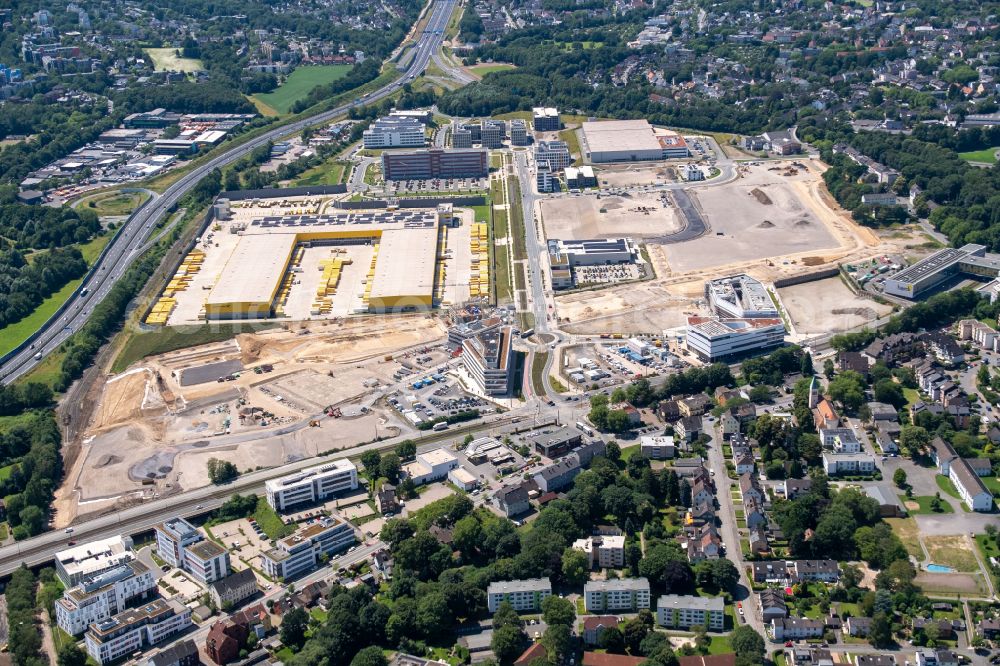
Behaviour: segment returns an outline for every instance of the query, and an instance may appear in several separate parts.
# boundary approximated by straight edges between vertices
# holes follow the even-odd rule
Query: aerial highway
[[[243,144],[231,148],[185,174],[161,195],[153,198],[132,214],[110,242],[106,250],[85,278],[77,295],[67,307],[44,324],[30,345],[8,359],[0,367],[0,380],[6,385],[28,372],[55,350],[75,332],[82,328],[98,303],[105,298],[114,285],[141,254],[144,244],[177,203],[204,177],[212,171],[226,166],[248,154],[259,146],[291,136],[310,126],[326,123],[344,114],[352,107],[377,101],[393,94],[424,71],[443,39],[444,31],[458,0],[434,0],[426,26],[413,43],[409,67],[402,76],[362,98],[301,120],[275,128]]]

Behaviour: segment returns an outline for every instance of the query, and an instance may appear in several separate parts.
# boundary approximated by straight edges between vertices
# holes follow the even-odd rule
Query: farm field
[[[348,65],[323,65],[321,66],[304,66],[296,68],[278,88],[271,92],[255,95],[254,98],[269,107],[282,114],[288,113],[294,104],[301,99],[305,98],[311,90],[317,86],[327,84],[344,77],[352,67]]]
[[[144,50],[153,60],[155,71],[179,71],[189,73],[204,70],[202,62],[197,59],[183,58],[178,55],[178,49],[172,48],[148,48]]]

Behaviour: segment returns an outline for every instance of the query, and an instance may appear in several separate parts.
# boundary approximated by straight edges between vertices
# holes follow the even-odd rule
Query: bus
[[[581,421],[578,421],[576,424],[576,428],[584,433],[589,436],[594,437],[594,430]]]
[[[534,330],[532,327],[521,333],[521,338],[525,339],[533,335],[534,334]]]

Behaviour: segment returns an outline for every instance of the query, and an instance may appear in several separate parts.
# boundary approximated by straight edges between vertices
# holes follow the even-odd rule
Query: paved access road
[[[352,107],[376,101],[391,95],[424,71],[443,39],[443,33],[458,0],[432,0],[429,19],[423,32],[412,46],[413,54],[408,68],[403,76],[359,100],[271,130],[241,145],[236,146],[185,174],[161,195],[151,200],[132,214],[110,242],[106,251],[85,278],[79,294],[64,312],[43,324],[33,345],[7,360],[0,369],[0,380],[6,385],[28,372],[84,325],[97,304],[101,302],[134,261],[142,254],[146,241],[178,202],[211,171],[228,165],[268,142],[284,139],[310,126],[326,123],[344,114]]]

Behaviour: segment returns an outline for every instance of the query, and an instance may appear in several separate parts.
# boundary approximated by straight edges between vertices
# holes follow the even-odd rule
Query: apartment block
[[[822,456],[825,471],[828,475],[849,474],[868,474],[872,473],[876,470],[876,466],[874,457],[868,454],[861,453],[855,454],[832,454],[825,451]]]
[[[624,556],[625,536],[601,535],[576,540],[573,544],[574,549],[582,551],[587,555],[591,567],[610,568],[618,569],[624,567]]]
[[[492,582],[488,587],[488,608],[491,613],[495,613],[503,601],[508,601],[517,612],[540,610],[542,600],[551,594],[551,581],[547,578],[530,579]]]
[[[178,517],[157,525],[154,529],[156,537],[157,550],[161,558],[171,566],[184,568],[184,552],[187,547],[203,540],[203,536],[193,525],[183,518]]]
[[[156,645],[191,626],[191,611],[175,599],[167,600],[157,599],[145,605],[122,612],[109,619],[91,625],[85,636],[86,651],[93,659],[102,664],[118,661],[152,645]]]
[[[261,567],[266,574],[275,579],[292,579],[315,568],[323,556],[328,557],[345,550],[356,542],[356,537],[353,527],[347,522],[331,517],[326,517],[315,521],[299,529],[296,533],[278,541],[277,546],[260,554]]]
[[[312,467],[291,475],[267,481],[265,485],[267,501],[275,511],[282,512],[289,507],[305,503],[314,503],[323,501],[339,493],[358,489],[357,467],[349,460],[341,459],[322,465]]]
[[[707,630],[720,631],[724,629],[724,600],[720,597],[709,598],[686,595],[664,595],[658,598],[656,613],[658,625],[670,628],[689,628],[695,626],[704,626]]]
[[[613,579],[587,582],[584,587],[585,603],[585,609],[589,613],[610,611],[634,612],[642,608],[650,608],[650,586],[647,578],[626,578],[624,579]]]
[[[124,609],[128,603],[137,598],[143,598],[157,586],[153,574],[146,565],[136,559],[118,567],[81,582],[78,586],[66,590],[61,598],[56,600],[55,607],[56,621],[59,627],[69,634],[75,636],[84,633],[89,625],[109,619]]]

